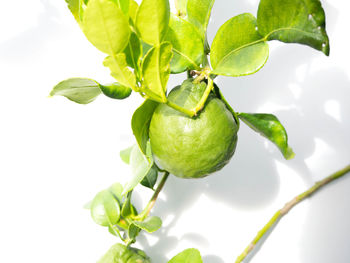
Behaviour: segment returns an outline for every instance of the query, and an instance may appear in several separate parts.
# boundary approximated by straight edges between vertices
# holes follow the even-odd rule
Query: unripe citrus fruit
[[[151,262],[149,257],[141,250],[134,248],[124,246],[126,245],[120,244],[114,244],[108,251],[98,262],[99,263],[149,263]]]
[[[198,116],[191,118],[184,114],[164,104],[160,104],[156,109],[151,120],[149,133],[152,150],[156,163],[162,168],[179,177],[186,178],[200,178],[208,175],[222,168],[230,159],[234,153],[236,147],[238,127],[232,114],[221,100],[210,94],[205,106]],[[192,79],[187,79],[182,85],[175,88],[169,94],[168,99],[174,103],[187,109],[191,109],[195,107],[200,99],[206,87],[206,83],[193,84]]]

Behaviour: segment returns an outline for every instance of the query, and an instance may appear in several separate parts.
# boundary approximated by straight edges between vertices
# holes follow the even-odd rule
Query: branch
[[[246,257],[254,248],[260,240],[270,229],[272,227],[277,224],[280,219],[285,215],[296,205],[300,202],[309,197],[324,186],[333,181],[341,177],[350,172],[350,164],[344,168],[340,170],[318,182],[317,182],[310,188],[306,191],[300,194],[284,205],[284,207],[277,211],[263,228],[258,232],[256,236],[240,255],[236,259],[235,263],[241,263]]]

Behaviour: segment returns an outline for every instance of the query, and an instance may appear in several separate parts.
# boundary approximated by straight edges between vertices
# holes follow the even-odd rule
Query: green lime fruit
[[[120,244],[114,244],[107,252],[98,262],[99,263],[151,263],[150,258],[141,250],[134,248],[124,246],[126,245]]]
[[[238,126],[232,114],[221,100],[210,94],[204,108],[197,117],[191,118],[184,114],[164,104],[160,104],[156,109],[151,120],[149,134],[153,154],[157,165],[175,175],[182,178],[199,178],[204,177],[224,167],[229,161],[233,155],[236,147]],[[174,88],[169,94],[168,99],[174,103],[187,109],[191,109],[196,106],[206,88],[206,83],[202,82],[198,84],[193,83],[193,79],[188,79],[180,86]]]

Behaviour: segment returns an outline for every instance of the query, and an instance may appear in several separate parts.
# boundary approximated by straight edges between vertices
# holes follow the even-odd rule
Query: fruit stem
[[[155,204],[159,194],[161,191],[165,183],[169,176],[169,172],[165,172],[161,181],[157,187],[153,195],[145,208],[136,218],[138,220],[142,221],[148,216]]]
[[[178,105],[168,100],[167,99],[166,105],[167,105],[172,108],[189,116],[189,117],[193,117],[195,114],[196,113],[192,110],[189,110]]]
[[[208,83],[206,89],[203,94],[200,100],[196,106],[191,110],[193,111],[195,116],[199,113],[198,112],[202,110],[203,109],[206,102],[210,93],[214,86],[213,85],[213,80],[210,78],[208,78]]]
[[[350,172],[350,164],[342,169],[330,175],[322,180],[317,182],[310,188],[306,191],[300,194],[284,205],[284,207],[277,211],[263,228],[259,231],[255,237],[242,253],[242,254],[237,257],[235,263],[239,263],[243,261],[250,252],[254,249],[256,245],[265,234],[274,226],[279,222],[281,218],[285,215],[297,204],[313,194],[318,190],[329,183],[341,177]]]

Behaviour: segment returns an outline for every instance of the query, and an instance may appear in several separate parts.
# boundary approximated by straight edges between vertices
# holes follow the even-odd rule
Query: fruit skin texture
[[[150,259],[149,258],[143,251],[138,249],[129,247],[129,248],[122,244],[114,244],[108,251],[98,262],[99,263],[151,263]]]
[[[185,178],[199,178],[204,177],[220,169],[226,165],[234,154],[237,142],[237,135],[238,127],[232,114],[221,100],[210,94],[204,108],[197,117],[191,118],[184,114],[164,104],[160,104],[156,109],[151,120],[149,133],[152,151],[157,165],[178,177]],[[187,79],[182,85],[175,88],[171,91],[168,97],[169,100],[185,108],[190,109],[194,108],[201,97],[206,87],[206,83],[202,82],[198,84],[192,83],[193,79]]]

